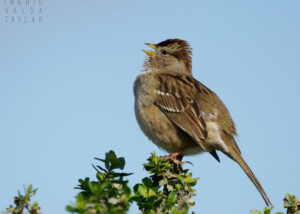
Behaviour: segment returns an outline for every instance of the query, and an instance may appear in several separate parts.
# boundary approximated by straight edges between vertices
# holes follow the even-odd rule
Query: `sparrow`
[[[272,205],[268,197],[263,188],[241,155],[241,152],[235,140],[238,135],[233,121],[228,110],[222,101],[214,92],[194,78],[192,74],[192,49],[187,41],[176,39],[168,39],[157,44],[145,43],[154,50],[153,51],[143,50],[147,55],[144,62],[144,69],[137,77],[134,83],[135,109],[135,113],[138,124],[146,136],[156,145],[170,154],[166,158],[174,162],[182,165],[181,160],[183,156],[198,154],[204,152],[209,152],[219,163],[220,160],[216,151],[220,151],[239,164],[242,169],[253,183],[263,198],[267,206]]]

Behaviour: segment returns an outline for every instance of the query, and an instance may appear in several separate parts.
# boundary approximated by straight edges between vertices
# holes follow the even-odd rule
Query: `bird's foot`
[[[176,153],[172,153],[172,154],[160,157],[157,158],[162,159],[164,159],[172,163],[174,163],[178,165],[182,166],[186,163],[188,163],[192,164],[192,163],[187,161],[183,162],[182,163],[183,156],[178,153],[174,152]]]
[[[164,159],[168,161],[176,164],[182,166],[186,163],[184,162],[183,162],[179,160],[178,160],[170,155],[166,155],[168,156],[157,157],[160,159]]]

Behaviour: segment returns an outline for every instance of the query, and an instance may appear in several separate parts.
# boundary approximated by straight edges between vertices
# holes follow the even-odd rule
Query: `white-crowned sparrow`
[[[144,64],[144,69],[136,79],[134,84],[135,106],[135,112],[138,123],[145,134],[149,138],[160,148],[172,154],[167,157],[177,163],[183,163],[175,159],[179,156],[197,154],[205,151],[210,153],[216,160],[220,161],[216,151],[219,150],[238,163],[259,191],[267,205],[272,205],[263,188],[247,164],[243,159],[239,148],[234,138],[237,134],[235,125],[225,105],[216,94],[204,85],[192,77],[192,69],[191,48],[187,42],[179,39],[169,39],[157,44],[146,44],[155,50],[153,51],[143,50],[147,55]]]

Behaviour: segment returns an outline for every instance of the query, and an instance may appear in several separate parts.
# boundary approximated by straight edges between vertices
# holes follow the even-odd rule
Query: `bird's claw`
[[[182,161],[176,159],[176,157],[174,157],[171,155],[166,155],[168,156],[157,157],[160,159],[164,159],[172,163],[174,163],[178,165],[182,166],[186,163],[188,163],[192,165],[193,165],[191,162],[187,161],[182,162]]]

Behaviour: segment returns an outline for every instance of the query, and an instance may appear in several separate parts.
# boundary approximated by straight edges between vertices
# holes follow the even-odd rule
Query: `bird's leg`
[[[186,163],[188,162],[182,162],[183,157],[184,156],[180,154],[185,150],[187,149],[185,148],[182,149],[178,150],[178,151],[162,157],[158,157],[158,158],[163,159],[165,159],[178,165],[182,166]]]

